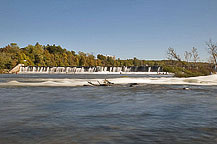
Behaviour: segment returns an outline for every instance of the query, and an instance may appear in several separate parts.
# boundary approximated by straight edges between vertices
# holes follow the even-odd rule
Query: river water
[[[107,87],[81,86],[58,86],[36,85],[30,86],[26,85],[22,85],[24,83],[42,83],[48,79],[56,79],[60,80],[71,79],[80,79],[119,78],[121,75],[0,75],[0,144],[32,144],[36,143],[45,144],[124,144],[142,144],[146,143],[161,144],[174,144],[178,143],[183,144],[217,144],[217,86],[211,85],[187,85],[175,84],[171,85],[167,84],[142,84],[131,87],[127,84]],[[158,77],[160,76],[138,75],[129,75],[132,79],[140,77]],[[10,85],[10,81],[23,82],[21,85]],[[183,90],[184,86],[190,88],[189,90]]]

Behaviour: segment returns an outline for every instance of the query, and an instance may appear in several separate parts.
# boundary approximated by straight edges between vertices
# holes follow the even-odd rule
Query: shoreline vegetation
[[[26,66],[39,66],[52,67],[59,66],[63,67],[72,66],[99,66],[112,67],[135,66],[158,66],[162,67],[164,72],[173,73],[175,77],[187,77],[204,76],[209,75],[216,72],[216,65],[217,47],[211,40],[206,43],[210,57],[211,62],[199,62],[199,56],[196,48],[193,47],[192,51],[190,52],[185,51],[184,56],[184,60],[177,54],[173,48],[169,48],[167,53],[168,59],[166,60],[140,60],[135,57],[132,59],[121,60],[120,58],[115,59],[115,56],[110,56],[99,54],[95,57],[93,54],[81,52],[76,53],[75,51],[69,51],[65,49],[60,46],[52,45],[40,45],[38,42],[34,45],[29,45],[21,49],[16,43],[12,43],[0,49],[0,73],[3,74],[9,73],[10,70],[19,64],[23,64]]]

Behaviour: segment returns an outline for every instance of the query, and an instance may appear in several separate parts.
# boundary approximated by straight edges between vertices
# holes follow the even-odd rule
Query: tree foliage
[[[12,43],[0,49],[0,72],[6,70],[12,69],[14,67],[18,64],[23,64],[26,66],[44,66],[48,67],[59,66],[102,66],[111,67],[116,66],[114,67],[131,66],[159,66],[163,67],[165,71],[171,72],[175,72],[178,74],[182,73],[190,75],[194,75],[191,73],[196,73],[201,74],[208,73],[207,69],[210,73],[212,65],[211,66],[207,64],[202,63],[198,63],[199,56],[196,48],[193,48],[191,52],[185,52],[185,61],[182,60],[180,54],[179,56],[173,48],[169,48],[167,54],[168,60],[155,61],[153,60],[140,60],[135,57],[132,59],[121,60],[120,58],[116,59],[111,56],[107,56],[99,54],[95,57],[93,54],[81,52],[76,53],[75,51],[69,51],[65,49],[60,46],[55,45],[42,45],[38,43],[34,45],[29,45],[21,49],[16,43]],[[207,44],[209,52],[211,56],[216,65],[216,57],[217,47],[210,40]],[[203,70],[203,72],[198,72],[198,69]],[[195,64],[197,64],[197,70],[195,65]]]
[[[19,48],[17,44],[16,43],[12,43],[2,48],[0,48],[0,69],[10,69],[20,63],[25,65],[28,66],[46,66],[50,67],[55,66],[121,66],[134,66],[153,65],[157,63],[158,63],[159,66],[162,62],[158,61],[159,62],[155,62],[140,60],[136,58],[124,60],[118,59],[116,60],[114,57],[110,56],[105,56],[101,54],[98,54],[96,58],[93,54],[81,52],[79,51],[76,55],[75,51],[69,51],[65,49],[64,50],[61,46],[53,45],[42,45],[37,42],[35,45],[29,45],[23,48]]]
[[[212,65],[210,65],[207,63],[202,63],[198,62],[199,60],[199,54],[197,50],[194,46],[190,52],[186,51],[185,50],[184,55],[185,61],[182,60],[180,55],[177,54],[173,48],[168,48],[168,50],[167,54],[168,58],[171,62],[172,63],[168,63],[164,68],[165,71],[171,72],[175,74],[175,76],[180,77],[190,77],[197,76],[208,75],[211,73],[215,72]]]

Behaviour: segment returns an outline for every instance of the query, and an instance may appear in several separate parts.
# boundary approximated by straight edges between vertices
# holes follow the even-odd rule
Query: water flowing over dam
[[[162,72],[162,68],[158,66],[137,66],[125,67],[127,66],[121,67],[105,67],[99,66],[89,67],[85,66],[79,67],[53,67],[35,66],[26,66],[20,65],[18,69],[17,73],[45,73],[49,74],[49,73],[53,74],[58,73],[65,73],[69,74],[82,73],[157,73],[155,74]]]

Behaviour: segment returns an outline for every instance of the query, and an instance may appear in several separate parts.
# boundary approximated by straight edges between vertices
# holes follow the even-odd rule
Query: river
[[[51,144],[63,143],[70,144],[140,144],[148,143],[159,144],[174,144],[178,143],[183,144],[217,144],[217,85],[159,84],[152,84],[144,83],[131,87],[127,84],[118,85],[106,87],[82,86],[75,86],[65,85],[65,80],[80,79],[80,80],[93,79],[114,79],[122,77],[135,78],[157,78],[163,76],[145,75],[129,75],[125,76],[115,75],[0,75],[0,144],[26,144],[30,143]],[[64,83],[64,85],[44,85],[46,80],[52,80],[58,80],[58,83]],[[43,85],[27,85],[23,83],[43,83]],[[15,81],[20,84],[10,84]],[[188,89],[182,89],[187,87]]]

